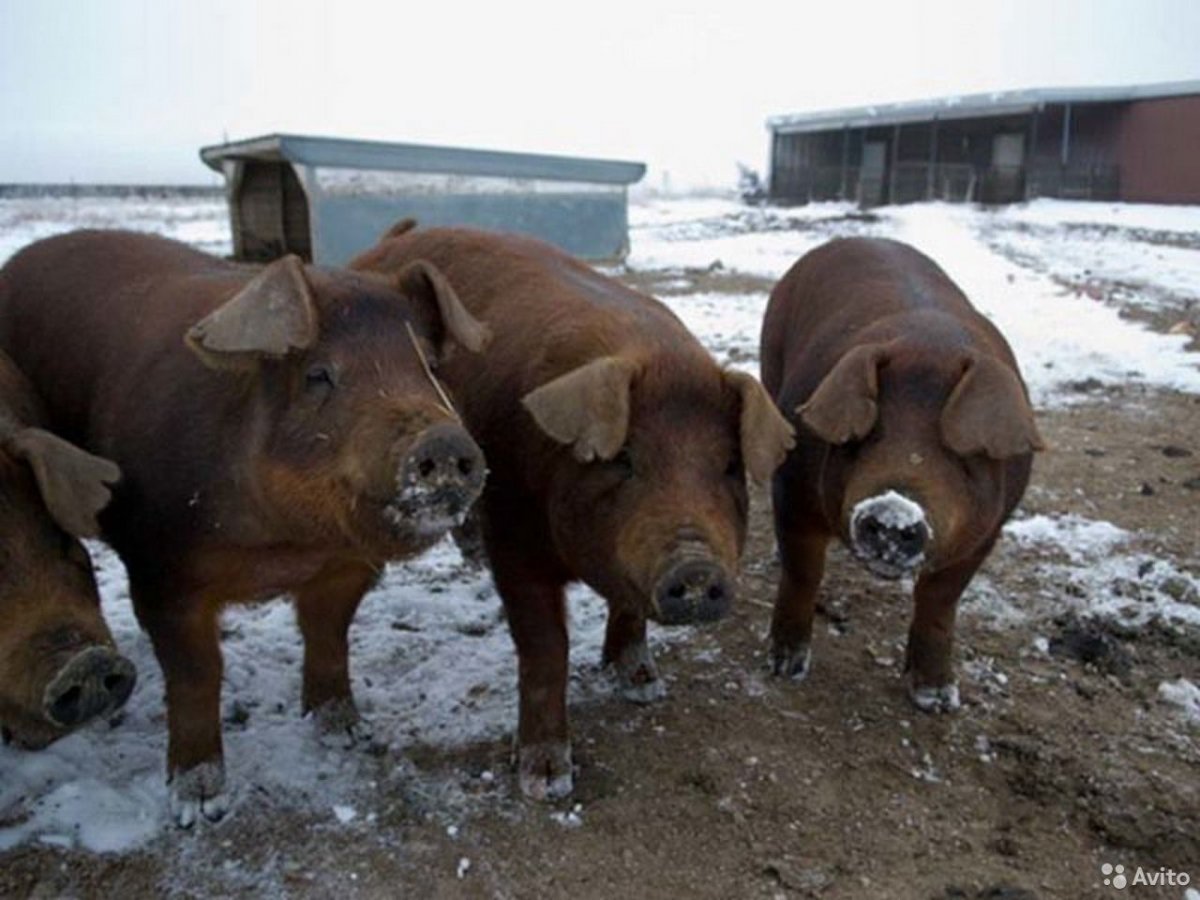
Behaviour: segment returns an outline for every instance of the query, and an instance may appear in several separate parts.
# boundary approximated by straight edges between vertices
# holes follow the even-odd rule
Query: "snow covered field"
[[[758,332],[769,286],[802,254],[833,236],[855,234],[894,237],[914,244],[937,260],[1010,339],[1039,409],[1052,409],[1080,401],[1080,384],[1200,393],[1200,355],[1185,351],[1187,336],[1154,333],[1083,294],[1065,291],[1053,276],[1063,267],[1080,267],[1125,284],[1137,303],[1153,305],[1164,296],[1200,298],[1200,209],[1041,202],[996,213],[938,203],[889,208],[865,216],[844,205],[826,204],[787,210],[745,207],[731,200],[685,198],[637,202],[632,205],[629,275],[652,272],[674,287],[663,297],[721,360],[756,372]],[[381,586],[364,602],[351,633],[355,691],[379,738],[399,755],[418,744],[449,748],[508,733],[515,721],[515,658],[486,574],[467,569],[449,541],[421,559],[391,568]],[[142,846],[168,831],[163,773],[166,737],[161,678],[147,639],[136,626],[120,561],[99,544],[92,546],[107,617],[118,643],[139,668],[139,684],[118,724],[98,724],[35,755],[0,747],[0,851],[29,842],[115,853]],[[283,798],[340,828],[372,821],[382,802],[375,761],[322,746],[298,714],[301,646],[290,605],[281,601],[229,611],[224,620],[226,757],[236,805],[256,802],[259,793]],[[1133,629],[1151,620],[1200,629],[1200,582],[1188,569],[1196,561],[1155,562],[1131,544],[1131,534],[1064,509],[1061,514],[1020,519],[1007,526],[1006,539],[1042,553],[1047,585],[1077,580],[1080,612],[1118,619]],[[0,262],[31,241],[74,227],[120,227],[156,231],[218,253],[229,252],[225,206],[219,201],[0,200]],[[608,689],[597,668],[604,619],[602,602],[582,588],[572,594],[572,703],[581,704]],[[689,289],[696,272],[743,274],[763,285],[730,292]],[[1036,619],[1052,614],[1061,594],[1048,590],[1044,597],[1001,598],[1019,617]],[[1196,687],[1185,680],[1163,685],[1163,697],[1196,716]],[[997,220],[1024,226],[1004,233],[1024,266],[993,246]],[[1122,580],[1141,586],[1142,595],[1114,594],[1110,586]],[[507,781],[507,771],[477,775],[487,783]]]

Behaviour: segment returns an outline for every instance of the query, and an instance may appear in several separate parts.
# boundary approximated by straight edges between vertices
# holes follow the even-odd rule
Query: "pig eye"
[[[634,470],[633,461],[631,453],[627,447],[623,447],[611,460],[611,464],[616,468],[621,471],[624,476],[628,477],[633,475]]]
[[[308,369],[305,376],[305,388],[311,391],[332,389],[337,385],[333,368],[325,364],[315,364]]]

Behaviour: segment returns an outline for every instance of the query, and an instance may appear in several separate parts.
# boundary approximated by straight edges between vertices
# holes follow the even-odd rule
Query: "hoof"
[[[565,743],[546,743],[520,747],[518,754],[518,781],[521,792],[526,798],[540,802],[553,801],[569,796],[573,790],[573,780],[570,744]]]
[[[646,643],[643,641],[627,647],[612,667],[616,677],[618,690],[623,698],[630,702],[641,705],[649,704],[662,700],[667,694],[666,686],[660,677],[655,663]]]
[[[960,709],[961,705],[959,691],[957,685],[952,683],[944,686],[931,686],[917,687],[910,681],[908,687],[909,696],[915,706],[923,712],[934,714],[953,713]]]
[[[318,738],[322,745],[332,749],[351,749],[357,746],[372,746],[374,736],[371,722],[359,714],[352,700],[348,698],[341,698],[323,704],[311,712],[318,734]]]
[[[803,644],[789,649],[777,643],[771,650],[770,665],[772,673],[779,677],[787,678],[796,683],[803,682],[809,675],[811,668],[811,649],[809,645]]]
[[[202,817],[211,822],[217,822],[225,816],[231,805],[231,795],[225,791],[225,777],[222,763],[218,761],[209,761],[182,772],[175,773],[169,785],[169,806],[171,818],[179,828],[189,829]]]

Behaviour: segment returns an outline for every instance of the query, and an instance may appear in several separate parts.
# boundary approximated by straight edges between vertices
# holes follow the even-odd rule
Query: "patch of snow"
[[[1158,687],[1158,695],[1161,700],[1178,708],[1185,720],[1194,725],[1200,725],[1200,687],[1185,678],[1160,683]]]
[[[1159,231],[1171,231],[1185,233],[1200,233],[1200,207],[1187,205],[1141,204],[1061,200],[1041,198],[1026,203],[1007,205],[996,210],[991,215],[1001,220],[1051,226],[1066,224],[1090,224]]]

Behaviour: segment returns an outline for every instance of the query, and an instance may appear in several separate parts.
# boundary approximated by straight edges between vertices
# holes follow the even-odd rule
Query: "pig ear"
[[[740,431],[741,453],[747,470],[755,481],[761,483],[767,480],[783,460],[795,443],[793,427],[783,416],[758,380],[742,372],[728,371],[725,375],[726,380],[741,393]]]
[[[473,352],[479,352],[485,348],[491,339],[491,330],[474,317],[464,306],[449,282],[437,267],[425,260],[418,260],[406,266],[396,276],[397,287],[410,298],[432,304],[437,311],[445,336]],[[406,223],[402,222],[395,228]]]
[[[25,460],[31,468],[48,511],[63,530],[77,537],[94,537],[100,532],[96,516],[109,502],[112,496],[108,486],[120,480],[120,471],[114,462],[93,455],[50,433],[36,428],[25,428],[14,434],[6,444],[16,456]]]
[[[950,449],[963,457],[983,453],[992,458],[1000,460],[1044,449],[1045,445],[1038,431],[1024,387],[1013,369],[994,358],[972,354],[961,378],[948,399],[941,415],[942,438]]]
[[[597,458],[604,460],[612,459],[625,443],[628,428],[630,385],[637,366],[629,360],[611,356],[597,359],[551,381],[525,395],[521,401],[543,432],[559,443],[573,445],[574,456],[581,461],[587,462]]]
[[[318,334],[318,315],[312,291],[299,258],[290,254],[268,265],[229,300],[191,328],[185,338],[187,344],[208,367],[222,369],[251,368],[262,357],[281,358],[294,349],[307,349],[315,344]]]
[[[878,368],[887,357],[886,347],[880,343],[856,346],[843,356],[826,376],[806,402],[796,410],[804,424],[825,442],[836,445],[866,437],[874,427],[878,414]]]

